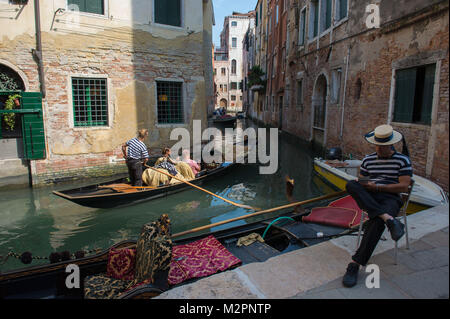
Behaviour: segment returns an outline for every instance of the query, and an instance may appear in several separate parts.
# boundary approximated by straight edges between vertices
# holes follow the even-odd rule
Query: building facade
[[[448,155],[449,151],[448,140],[448,1],[434,0],[421,1],[417,0],[399,1],[380,0],[376,2],[348,0],[312,0],[286,1],[287,15],[285,22],[277,28],[275,20],[282,21],[283,0],[268,2],[269,37],[266,57],[268,61],[266,98],[268,103],[264,111],[257,114],[257,119],[265,124],[276,126],[287,132],[322,148],[341,147],[346,156],[360,158],[374,150],[364,139],[364,135],[380,124],[390,124],[404,135],[407,141],[415,173],[430,179],[448,191]],[[286,49],[287,59],[283,63],[282,49]],[[283,37],[282,27],[287,27],[286,38]],[[286,108],[280,108],[286,101]]]
[[[207,105],[213,103],[213,75],[211,54],[213,14],[212,1],[202,0],[135,0],[117,1],[95,0],[51,0],[47,1],[29,1],[25,4],[17,5],[7,1],[0,2],[0,11],[9,18],[0,20],[0,66],[3,73],[11,74],[22,82],[23,92],[40,92],[42,96],[42,119],[45,142],[42,158],[29,161],[27,165],[34,185],[79,177],[109,175],[113,173],[127,171],[121,152],[121,144],[135,136],[139,128],[149,128],[150,136],[145,142],[154,153],[159,153],[162,147],[174,144],[170,139],[170,133],[173,128],[182,127],[192,130],[192,120],[199,119],[206,128]],[[22,137],[19,131],[16,136],[7,139],[4,134],[0,145],[2,154],[11,154],[10,148],[19,147]],[[0,157],[1,164],[22,160],[19,153]],[[8,172],[2,171],[1,176],[16,177]]]
[[[244,76],[242,71],[243,63],[243,40],[248,29],[251,20],[254,20],[254,13],[252,12],[242,14],[235,12],[231,15],[224,18],[224,26],[220,36],[221,42],[221,48],[216,49],[217,54],[220,55],[227,54],[229,72],[225,77],[229,77],[228,88],[229,98],[226,103],[228,111],[237,112],[242,111],[243,102],[242,89]],[[224,103],[223,98],[219,99],[216,98],[216,108],[220,107],[221,100]],[[214,60],[217,64],[217,59]],[[216,67],[217,71],[219,72],[218,68]]]

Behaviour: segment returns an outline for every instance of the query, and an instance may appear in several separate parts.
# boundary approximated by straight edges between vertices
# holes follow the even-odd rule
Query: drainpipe
[[[34,0],[35,8],[35,16],[36,38],[36,49],[32,49],[32,55],[36,58],[37,62],[40,81],[40,86],[43,99],[46,95],[45,77],[44,74],[44,69],[42,55],[42,45],[41,34],[40,11],[40,0]]]
[[[345,111],[346,90],[347,86],[347,82],[349,65],[349,60],[350,56],[351,44],[348,48],[348,51],[346,59],[346,67],[344,87],[343,97],[342,108],[341,121],[340,136],[340,140],[342,140],[343,136],[344,117]]]

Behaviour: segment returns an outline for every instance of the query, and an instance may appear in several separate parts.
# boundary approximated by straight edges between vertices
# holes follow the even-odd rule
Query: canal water
[[[176,233],[196,227],[221,221],[251,213],[251,211],[233,206],[208,194],[195,189],[191,189],[163,198],[126,207],[111,209],[95,209],[80,206],[51,194],[53,190],[62,190],[103,181],[103,180],[85,180],[76,183],[62,184],[44,188],[5,190],[0,191],[0,256],[5,256],[10,250],[19,254],[28,250],[35,256],[48,256],[53,252],[61,252],[67,250],[73,253],[78,250],[105,249],[118,242],[137,238],[143,224],[156,220],[162,213],[167,213],[172,221],[172,232]],[[308,146],[289,136],[279,134],[279,160],[278,171],[271,175],[259,175],[259,164],[242,165],[232,169],[229,174],[203,184],[202,187],[230,200],[262,209],[266,209],[287,204],[284,177],[288,175],[295,180],[294,197],[298,200],[310,199],[333,191],[313,174],[313,153]],[[33,260],[31,265],[24,265],[15,258],[10,257],[7,262],[0,266],[0,271],[4,271],[46,263],[47,261]],[[265,215],[235,222],[214,228],[213,231],[281,214],[278,212],[271,215]]]

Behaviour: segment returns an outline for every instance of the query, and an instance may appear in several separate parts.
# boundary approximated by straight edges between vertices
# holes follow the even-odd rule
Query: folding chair
[[[409,249],[409,239],[407,221],[407,215],[406,213],[410,198],[415,181],[411,178],[411,182],[406,193],[400,193],[401,198],[403,202],[403,204],[396,218],[399,219],[403,216],[404,220],[405,230],[406,245],[406,249]],[[360,239],[362,231],[362,229],[364,221],[364,216],[367,214],[364,210],[361,215],[361,219],[358,232],[356,250],[358,249],[360,243]],[[395,264],[397,264],[398,246],[398,241],[395,241]]]

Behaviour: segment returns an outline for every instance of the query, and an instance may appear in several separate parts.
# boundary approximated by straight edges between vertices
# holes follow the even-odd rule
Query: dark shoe
[[[391,236],[394,241],[398,241],[405,233],[404,228],[405,227],[404,224],[403,224],[396,219],[395,218],[386,221],[386,224],[391,234]]]
[[[359,267],[360,266],[356,263],[353,262],[348,265],[348,266],[345,274],[343,278],[343,284],[344,286],[349,288],[355,286],[357,282]]]

